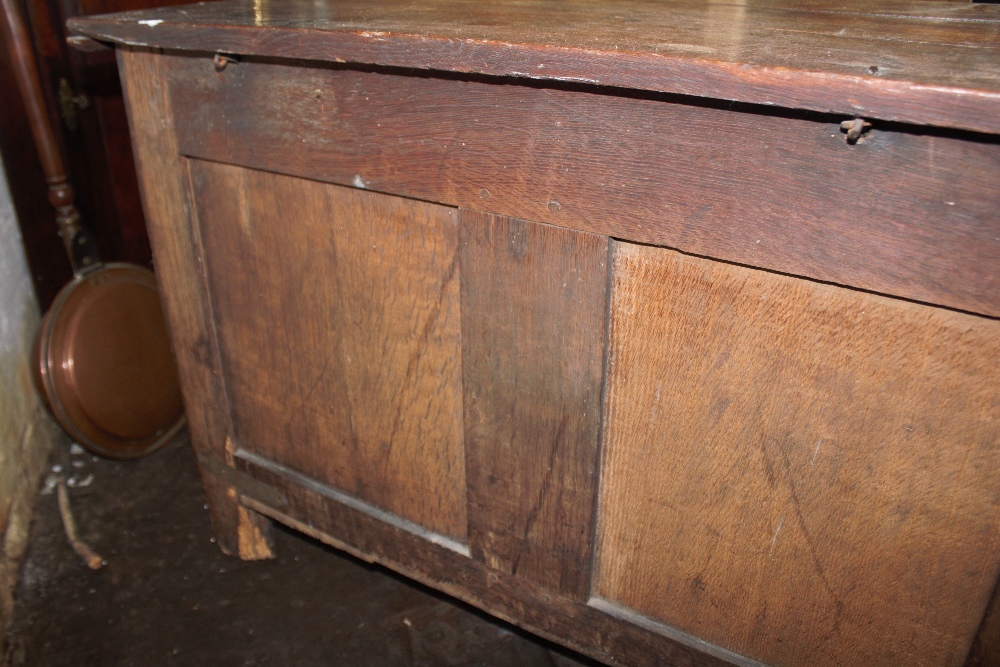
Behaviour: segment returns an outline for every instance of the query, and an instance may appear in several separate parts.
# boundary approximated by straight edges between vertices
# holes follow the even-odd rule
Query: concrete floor
[[[16,597],[15,619],[4,640],[3,659],[10,667],[212,665],[225,666],[405,666],[574,667],[597,664],[565,652],[446,597],[290,531],[276,530],[277,560],[245,563],[222,554],[214,543],[192,452],[183,438],[141,461],[122,463],[62,452],[63,466],[79,485],[69,491],[82,538],[107,561],[103,568],[92,572],[73,551],[64,536],[55,493],[42,494],[36,508],[30,545]]]

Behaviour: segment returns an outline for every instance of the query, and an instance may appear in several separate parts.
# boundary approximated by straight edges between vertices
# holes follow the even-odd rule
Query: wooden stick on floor
[[[59,507],[66,535],[75,552],[82,557],[88,566],[93,570],[100,569],[105,563],[104,559],[96,553],[84,542],[78,536],[76,523],[72,513],[65,478],[60,476],[58,480],[57,494]]]

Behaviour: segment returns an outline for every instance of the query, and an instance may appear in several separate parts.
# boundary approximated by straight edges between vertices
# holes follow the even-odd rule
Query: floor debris
[[[185,667],[191,665],[275,667],[580,667],[594,664],[377,566],[368,565],[292,531],[275,530],[276,560],[247,563],[222,554],[214,540],[191,446],[180,439],[148,457],[133,462],[91,461],[82,470],[63,465],[56,477],[69,469],[84,477],[69,491],[78,539],[108,560],[102,569],[90,570],[67,541],[54,491],[39,497],[32,526],[30,543],[16,596],[15,618],[2,648],[7,667]],[[83,473],[96,475],[97,482],[89,483]]]

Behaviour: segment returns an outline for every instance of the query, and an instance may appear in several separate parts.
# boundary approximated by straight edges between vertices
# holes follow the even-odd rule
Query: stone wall
[[[45,469],[51,444],[58,433],[40,404],[32,384],[29,366],[31,343],[40,318],[3,167],[0,162],[0,540],[0,630],[8,623],[12,608],[12,595],[18,579],[19,567],[26,545],[31,513],[39,482]]]

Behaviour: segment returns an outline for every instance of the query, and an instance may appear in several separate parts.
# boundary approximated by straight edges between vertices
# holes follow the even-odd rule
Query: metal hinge
[[[75,131],[78,124],[78,111],[81,109],[87,109],[90,105],[90,99],[84,94],[75,94],[66,78],[60,78],[58,92],[58,97],[61,117],[69,130]]]

